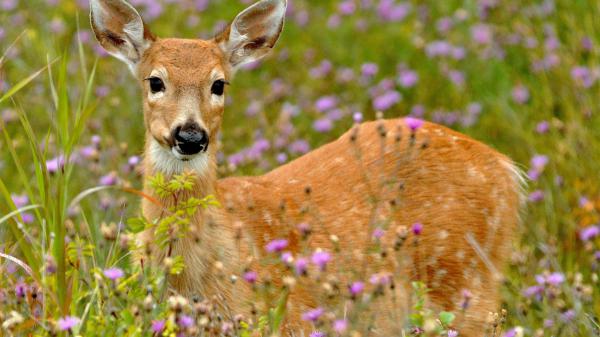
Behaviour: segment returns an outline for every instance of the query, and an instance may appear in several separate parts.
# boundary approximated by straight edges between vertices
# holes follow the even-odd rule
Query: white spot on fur
[[[209,167],[209,157],[208,153],[204,152],[191,156],[183,155],[177,152],[174,148],[170,150],[159,144],[156,140],[152,139],[150,146],[149,157],[154,169],[167,175],[179,174],[187,170],[191,170],[200,174],[205,173]]]

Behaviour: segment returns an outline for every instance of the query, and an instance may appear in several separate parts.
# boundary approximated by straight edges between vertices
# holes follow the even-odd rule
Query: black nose
[[[205,130],[196,123],[189,122],[175,129],[173,133],[173,137],[178,148],[181,153],[187,155],[191,155],[196,154],[207,149],[209,141],[209,137]]]

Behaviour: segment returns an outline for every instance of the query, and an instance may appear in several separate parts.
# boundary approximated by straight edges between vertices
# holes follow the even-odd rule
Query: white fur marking
[[[159,144],[156,140],[152,139],[150,146],[149,157],[154,169],[168,175],[180,174],[186,170],[191,170],[201,175],[209,169],[209,154],[204,152],[192,156],[188,156],[178,153],[176,149],[169,150]]]

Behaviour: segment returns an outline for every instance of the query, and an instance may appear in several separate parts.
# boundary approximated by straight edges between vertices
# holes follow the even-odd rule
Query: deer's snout
[[[194,122],[186,122],[183,126],[179,126],[174,129],[172,133],[172,138],[177,149],[182,155],[193,155],[207,150],[209,142],[209,137],[206,131],[201,126]]]

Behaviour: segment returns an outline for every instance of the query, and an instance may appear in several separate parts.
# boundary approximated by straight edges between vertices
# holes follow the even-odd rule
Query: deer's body
[[[480,336],[489,311],[498,309],[500,280],[497,271],[505,263],[518,220],[520,175],[509,159],[486,146],[461,134],[431,123],[410,130],[404,119],[383,120],[357,125],[340,138],[262,176],[216,179],[216,146],[211,141],[219,131],[223,109],[223,86],[235,66],[261,56],[273,46],[282,29],[285,0],[263,0],[241,13],[224,33],[213,40],[205,41],[155,38],[148,31],[135,11],[122,0],[93,0],[92,21],[98,39],[107,50],[127,62],[143,85],[146,138],[144,173],[147,178],[160,172],[167,177],[190,170],[197,174],[196,187],[177,198],[216,196],[222,206],[200,210],[193,218],[191,232],[173,245],[171,253],[184,256],[187,269],[170,283],[176,291],[188,296],[216,297],[223,313],[248,313],[254,295],[245,281],[229,282],[230,275],[240,275],[246,266],[258,272],[260,279],[282,284],[283,267],[256,263],[267,254],[264,246],[273,239],[287,238],[288,250],[297,258],[319,248],[336,254],[326,268],[338,277],[336,281],[344,294],[348,282],[363,280],[376,273],[393,275],[396,283],[391,295],[377,299],[372,312],[355,318],[370,324],[374,318],[376,336],[398,335],[410,302],[409,281],[423,280],[430,289],[429,302],[436,309],[457,311],[463,300],[461,293],[467,289],[472,295],[468,309],[458,316],[457,324],[462,336]],[[300,319],[301,313],[320,304],[314,290],[326,280],[298,276],[297,284],[292,288],[287,306],[286,331],[297,334],[311,332]],[[158,206],[144,199],[143,215],[150,220],[160,218],[173,199],[156,197],[164,205]],[[154,245],[151,231],[140,236],[159,262],[167,253]],[[398,244],[398,229],[422,223],[422,233],[409,234],[405,242]],[[373,232],[376,227],[385,228],[378,254],[368,253],[368,248],[374,245]],[[304,240],[297,226],[302,223],[309,224],[312,233]],[[146,183],[146,193],[153,193]]]

